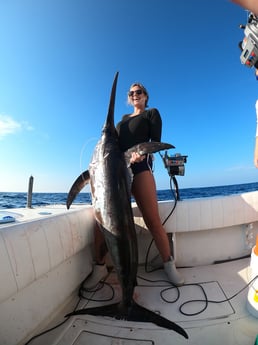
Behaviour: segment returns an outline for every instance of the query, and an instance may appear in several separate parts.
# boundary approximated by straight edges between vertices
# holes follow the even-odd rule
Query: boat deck
[[[80,315],[70,317],[59,327],[36,338],[27,344],[34,345],[75,345],[90,344],[107,345],[122,344],[126,345],[135,344],[151,345],[155,344],[166,345],[181,344],[202,345],[206,344],[211,345],[223,344],[228,345],[251,345],[258,344],[258,320],[247,311],[246,305],[248,290],[247,284],[250,280],[249,258],[219,264],[180,269],[186,280],[186,284],[178,289],[172,287],[167,281],[162,269],[148,274],[141,265],[138,271],[138,285],[135,290],[135,300],[139,304],[162,315],[183,327],[189,336],[188,340],[173,331],[161,328],[151,323],[138,323],[98,316]],[[89,300],[81,299],[77,309],[113,303],[120,300],[120,289],[115,272],[111,271],[104,284],[100,284],[97,292],[86,294]],[[71,312],[79,298],[72,306],[71,303],[65,312]],[[63,315],[59,320],[64,321]],[[207,304],[205,300],[205,293],[207,297]]]

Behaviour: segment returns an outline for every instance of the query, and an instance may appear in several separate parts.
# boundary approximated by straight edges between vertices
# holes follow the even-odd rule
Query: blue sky
[[[253,182],[257,182],[258,171],[253,164],[253,156],[256,125],[255,103],[257,98],[257,82],[252,71],[240,64],[238,43],[244,36],[238,25],[247,21],[247,12],[228,0],[179,0],[38,0],[2,0],[0,4],[0,137],[0,191],[27,191],[29,176],[34,176],[34,192],[67,192],[77,176],[88,167],[93,150],[99,138],[107,111],[111,86],[115,72],[119,71],[115,113],[115,122],[119,121],[122,115],[132,110],[126,103],[126,95],[130,84],[138,80],[145,85],[150,95],[149,106],[159,108],[163,121],[162,141],[173,143],[177,149],[170,150],[170,154],[179,153],[189,156],[185,168],[185,175],[177,178],[180,188],[211,186]],[[169,178],[160,157],[156,154],[155,175],[158,189],[169,189]]]

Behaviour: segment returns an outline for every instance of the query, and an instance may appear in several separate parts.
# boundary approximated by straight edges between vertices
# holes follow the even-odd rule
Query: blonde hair
[[[131,89],[132,88],[136,86],[138,86],[143,92],[147,97],[145,104],[145,107],[149,107],[148,106],[149,95],[147,90],[142,84],[137,82],[138,83],[134,83],[130,86],[129,90],[128,95],[129,93]],[[132,104],[130,99],[129,94],[127,99],[127,103],[131,105]]]

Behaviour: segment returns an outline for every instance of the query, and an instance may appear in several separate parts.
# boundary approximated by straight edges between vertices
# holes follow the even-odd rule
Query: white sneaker
[[[176,286],[182,286],[184,283],[184,279],[181,275],[177,270],[175,265],[175,261],[172,256],[169,261],[165,263],[164,264],[164,269],[170,282],[174,284]]]
[[[92,290],[97,286],[99,282],[105,278],[108,274],[108,270],[107,269],[106,264],[100,265],[97,264],[93,266],[93,270],[83,284],[83,288],[88,290]]]

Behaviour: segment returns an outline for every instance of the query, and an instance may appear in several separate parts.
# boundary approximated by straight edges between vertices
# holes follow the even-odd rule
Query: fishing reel
[[[176,155],[170,156],[168,154],[166,150],[165,153],[162,157],[165,167],[168,171],[169,176],[173,177],[174,175],[184,176],[185,172],[185,164],[187,161],[187,157],[189,156],[183,155],[182,155],[179,153],[174,154]]]
[[[242,52],[240,56],[240,59],[241,63],[250,68],[254,67],[258,70],[258,16],[257,16],[250,12],[248,16],[248,21],[246,25],[240,25],[240,29],[244,29],[245,38],[240,42],[239,43],[239,48],[240,48]]]

